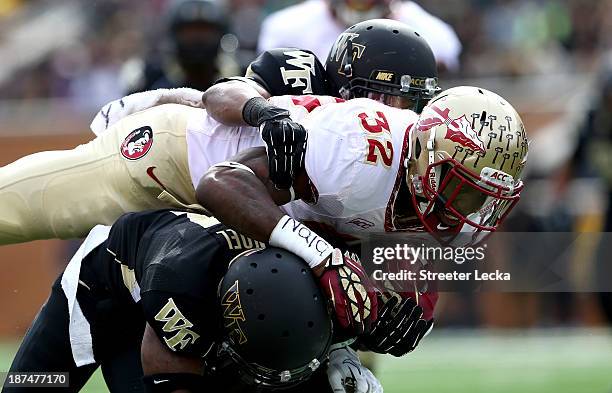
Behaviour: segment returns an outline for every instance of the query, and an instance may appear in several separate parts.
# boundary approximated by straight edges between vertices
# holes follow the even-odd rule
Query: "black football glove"
[[[275,119],[264,122],[260,128],[262,138],[266,144],[269,168],[269,175],[270,179],[275,186],[280,189],[289,189],[292,185],[295,178],[299,171],[304,168],[304,159],[306,150],[307,138],[307,133],[303,126],[293,121],[288,116],[287,118]]]
[[[422,318],[423,312],[422,308],[417,304],[413,298],[405,298],[400,301],[398,297],[392,296],[382,307],[370,333],[360,338],[360,341],[367,349],[377,353],[386,354],[390,354],[397,357],[400,357],[412,351],[416,348],[423,337],[433,326],[434,319],[427,321]]]
[[[278,189],[289,189],[299,171],[304,168],[304,159],[307,141],[307,132],[303,126],[291,120],[289,111],[272,105],[266,100],[260,97],[256,97],[249,100],[245,105],[243,111],[243,117],[248,124],[259,127],[262,139],[266,144],[269,168],[269,178]]]

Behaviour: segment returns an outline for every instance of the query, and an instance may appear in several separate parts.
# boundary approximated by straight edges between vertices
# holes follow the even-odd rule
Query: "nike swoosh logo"
[[[154,166],[150,167],[148,167],[146,171],[147,175],[159,185],[163,190],[167,190],[163,183],[162,183],[154,173],[154,170],[157,168]]]
[[[168,380],[153,380],[154,385],[155,384],[158,384],[170,381]]]

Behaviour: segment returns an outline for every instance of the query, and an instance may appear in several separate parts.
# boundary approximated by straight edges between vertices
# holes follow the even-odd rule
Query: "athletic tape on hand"
[[[277,224],[271,234],[269,242],[271,246],[283,248],[294,253],[306,261],[311,268],[317,267],[320,263],[332,253],[333,249],[332,245],[327,242],[313,231],[298,221],[286,215],[285,214]]]

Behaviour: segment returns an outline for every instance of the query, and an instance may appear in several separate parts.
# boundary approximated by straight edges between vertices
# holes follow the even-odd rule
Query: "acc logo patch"
[[[148,126],[144,126],[133,131],[126,137],[121,146],[121,153],[127,160],[137,160],[145,156],[151,148],[153,143],[153,135],[152,128]]]

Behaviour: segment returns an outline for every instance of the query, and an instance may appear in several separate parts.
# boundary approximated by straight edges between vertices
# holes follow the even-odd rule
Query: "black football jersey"
[[[311,51],[294,48],[278,48],[263,52],[248,67],[244,78],[255,81],[269,92],[271,96],[292,95],[325,95],[338,96],[338,92],[334,92],[330,87],[324,67],[320,61]],[[222,79],[220,82],[230,79],[243,79],[243,77]]]
[[[217,288],[231,260],[246,250],[265,247],[263,243],[252,240],[222,225],[215,218],[197,214],[164,210],[124,214],[112,227],[106,245],[107,251],[116,261],[108,272],[107,283],[115,286],[114,293],[127,290],[136,301],[140,300],[146,321],[151,325],[161,341],[173,351],[203,357],[218,339],[222,322],[217,299]]]

